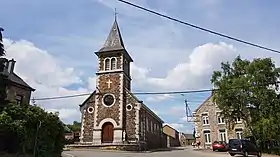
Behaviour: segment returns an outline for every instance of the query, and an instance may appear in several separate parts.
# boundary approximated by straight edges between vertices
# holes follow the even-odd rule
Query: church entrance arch
[[[101,139],[102,143],[112,143],[113,141],[114,131],[114,127],[112,123],[111,122],[107,122],[103,124],[102,127],[102,133],[101,137],[102,135]]]

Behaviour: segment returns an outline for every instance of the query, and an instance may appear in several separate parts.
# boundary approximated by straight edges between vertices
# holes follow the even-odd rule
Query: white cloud
[[[164,95],[159,95],[147,97],[146,101],[151,102],[159,102],[169,99],[173,98],[175,97],[169,94],[162,94]]]
[[[7,52],[7,58],[14,58],[17,62],[15,67],[20,76],[30,82],[32,78],[32,81],[49,86],[58,87],[63,86],[67,86],[76,83],[80,84],[82,82],[78,76],[76,76],[73,68],[63,68],[59,66],[58,60],[47,52],[38,48],[32,43],[28,41],[24,40],[17,41],[15,42],[9,39],[4,39],[5,48]]]
[[[196,47],[189,56],[189,58],[184,62],[179,64],[167,73],[166,77],[162,78],[154,77],[149,77],[149,72],[153,72],[145,68],[141,68],[134,65],[132,67],[132,74],[138,74],[134,78],[135,82],[140,82],[150,86],[155,88],[153,89],[164,90],[169,90],[192,89],[197,89],[205,87],[210,85],[210,78],[212,74],[213,70],[219,69],[222,61],[230,61],[236,57],[237,53],[234,47],[222,42],[217,44],[209,43]]]
[[[16,61],[15,72],[27,82],[31,86],[37,90],[32,94],[36,98],[71,95],[85,93],[89,93],[89,89],[80,87],[75,90],[70,90],[65,87],[76,84],[81,86],[83,83],[80,77],[76,71],[72,68],[64,67],[61,66],[59,60],[50,54],[46,51],[38,48],[32,43],[28,41],[24,40],[17,41],[13,41],[9,39],[4,39],[4,43],[6,51],[7,58],[14,58]],[[70,123],[74,119],[80,119],[79,114],[80,114],[78,105],[87,97],[85,96],[81,97],[67,99],[51,100],[37,101],[36,103],[40,106],[44,107],[48,111],[60,111],[60,117],[66,122]]]
[[[96,88],[96,77],[89,77],[88,80],[88,88],[92,91],[94,91]]]
[[[185,117],[181,117],[179,121],[181,122],[185,122],[190,123],[194,122],[194,117],[188,116],[183,116]]]

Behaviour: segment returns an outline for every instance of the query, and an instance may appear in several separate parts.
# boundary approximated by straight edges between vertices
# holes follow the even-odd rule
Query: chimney
[[[3,66],[4,67],[0,67],[1,68],[0,71],[1,72],[2,72],[6,73],[8,68],[7,69],[8,65],[8,60],[4,58],[0,58],[4,60],[2,60],[3,62]]]
[[[13,73],[14,71],[14,69],[16,61],[13,59],[11,60],[9,60],[8,63],[8,71],[9,73]]]

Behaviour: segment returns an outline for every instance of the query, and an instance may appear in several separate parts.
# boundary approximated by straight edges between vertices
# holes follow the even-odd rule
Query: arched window
[[[105,71],[110,70],[110,59],[108,58],[106,58],[104,62],[106,63],[104,63],[105,69]]]
[[[115,70],[117,65],[116,64],[116,58],[111,58],[111,70]]]

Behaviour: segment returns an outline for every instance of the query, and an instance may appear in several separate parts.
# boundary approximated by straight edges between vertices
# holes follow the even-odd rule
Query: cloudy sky
[[[119,24],[126,48],[134,60],[131,70],[133,81],[133,92],[175,91],[211,88],[210,79],[213,70],[219,69],[221,61],[230,61],[239,54],[244,58],[251,59],[257,57],[271,57],[279,64],[279,55],[266,51],[254,48],[219,37],[167,20],[113,0],[83,0],[79,1],[59,0],[40,1],[36,0],[11,0],[1,1],[0,20],[0,26],[5,27],[4,42],[7,53],[7,57],[16,59],[16,72],[37,91],[32,96],[36,98],[88,93],[95,89],[95,73],[97,69],[97,58],[94,54],[103,44],[113,23],[114,17],[114,8],[117,8]],[[280,35],[280,22],[278,18],[280,1],[272,1],[251,0],[243,1],[199,0],[143,0],[130,0],[132,2],[180,19],[185,21],[275,49],[279,49]],[[199,94],[143,96],[138,96],[167,123],[181,131],[191,132],[193,124],[186,121],[184,99],[188,100],[192,111],[208,97],[209,93],[199,93]],[[56,100],[40,101],[35,102],[50,111],[59,111],[61,119],[66,123],[70,123],[74,120],[81,120],[78,106],[87,96],[82,97]]]

